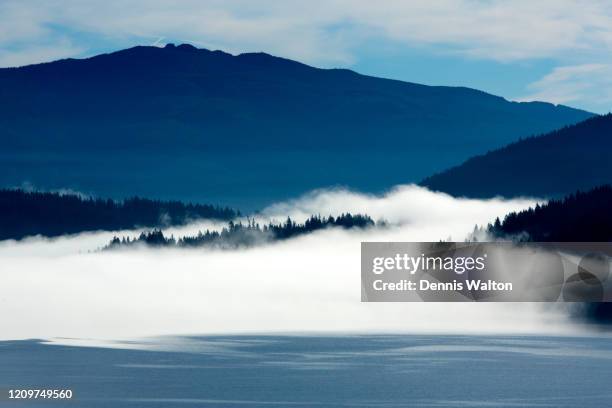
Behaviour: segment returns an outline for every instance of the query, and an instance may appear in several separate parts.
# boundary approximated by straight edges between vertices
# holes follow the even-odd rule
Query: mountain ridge
[[[592,115],[592,112],[562,104],[558,104],[542,101],[516,101],[475,88],[460,85],[456,86],[444,85],[428,85],[392,78],[363,74],[348,68],[335,67],[329,68],[320,68],[287,58],[276,56],[263,51],[246,52],[237,54],[232,54],[219,49],[214,50],[205,48],[199,48],[187,43],[176,45],[169,43],[163,47],[155,46],[138,45],[125,49],[98,54],[92,56],[80,58],[69,57],[56,60],[13,67],[0,67],[0,70],[14,70],[38,67],[65,62],[74,62],[95,60],[106,57],[122,55],[122,54],[129,55],[138,50],[158,50],[171,49],[194,52],[202,52],[232,58],[239,58],[248,59],[262,57],[275,61],[314,70],[333,72],[342,72],[347,73],[365,78],[370,78],[378,80],[390,81],[402,84],[426,88],[437,88],[462,90],[501,100],[512,104],[527,105],[538,105],[549,106],[559,108],[568,108],[575,111],[580,111]]]
[[[323,69],[263,53],[230,54],[183,45],[163,47],[139,46],[82,59],[69,59],[18,68],[0,69],[0,96],[9,102],[0,113],[0,186],[21,185],[24,181],[45,189],[68,188],[116,198],[132,194],[160,198],[213,201],[235,206],[251,205],[294,196],[314,188],[342,185],[370,192],[381,191],[393,185],[414,182],[473,155],[529,135],[547,131],[593,116],[588,112],[545,103],[512,102],[495,95],[465,87],[432,86],[362,75],[348,69]],[[163,179],[155,187],[148,177]]]
[[[593,117],[583,121],[545,134],[529,137],[473,157],[458,165],[423,179],[420,184],[431,189],[448,193],[452,195],[485,198],[497,196],[511,197],[520,195],[556,197],[612,182],[612,164],[609,159],[609,153],[612,149],[612,113]]]

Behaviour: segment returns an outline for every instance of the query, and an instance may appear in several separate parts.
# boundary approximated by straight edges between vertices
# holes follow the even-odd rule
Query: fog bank
[[[535,204],[532,200],[472,200],[458,199],[413,186],[400,186],[381,197],[340,190],[312,192],[295,200],[270,206],[257,215],[260,220],[283,219],[289,216],[298,219],[314,214],[367,213],[375,219],[384,218],[391,224],[390,228],[359,231],[331,229],[270,245],[242,250],[220,251],[201,249],[132,249],[114,252],[87,252],[107,243],[114,233],[90,233],[50,240],[34,238],[20,242],[0,242],[0,255],[3,283],[0,287],[2,339],[64,337],[114,339],[161,335],[242,333],[334,332],[375,333],[570,333],[572,329],[561,311],[532,304],[462,304],[400,303],[380,304],[360,302],[360,241],[435,241],[450,237],[460,241],[478,224],[486,224],[496,217]],[[200,223],[171,230],[176,236],[206,228],[218,228],[220,224]]]

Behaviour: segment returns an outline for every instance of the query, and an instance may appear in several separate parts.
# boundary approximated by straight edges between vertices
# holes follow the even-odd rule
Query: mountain
[[[162,48],[140,46],[108,54],[0,70],[0,95],[5,102],[0,113],[0,184],[15,185],[28,182],[42,188],[68,188],[115,197],[141,195],[222,202],[249,207],[289,196],[311,188],[341,183],[371,192],[398,183],[414,181],[477,153],[506,144],[518,138],[547,131],[591,117],[592,113],[545,103],[516,103],[476,90],[459,87],[430,86],[365,76],[346,69],[320,69],[262,53],[234,55],[183,45]]]
[[[588,119],[575,125],[565,127],[547,134],[518,141],[507,146],[470,159],[460,165],[425,179],[420,184],[431,189],[445,192],[457,196],[481,197],[506,196],[545,196],[554,197],[612,182],[612,113]]]

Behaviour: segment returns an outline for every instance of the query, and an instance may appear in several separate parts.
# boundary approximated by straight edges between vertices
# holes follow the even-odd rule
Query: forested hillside
[[[538,242],[607,242],[612,241],[612,186],[605,185],[586,192],[577,192],[562,199],[556,199],[521,212],[507,214],[503,221],[497,220],[488,227],[488,231],[497,237],[510,237],[515,236]]]
[[[431,189],[446,192],[455,196],[486,197],[502,196],[509,197],[522,196],[547,197],[559,197],[580,190],[584,190],[612,182],[612,113],[589,119],[575,125],[566,127],[544,135],[525,139],[486,154],[472,158],[458,166],[425,179],[421,184]]]
[[[224,208],[206,204],[187,204],[176,201],[161,201],[145,199],[136,197],[120,201],[95,198],[85,198],[75,194],[64,194],[48,192],[28,192],[20,189],[12,190],[2,189],[0,193],[0,239],[19,239],[27,236],[38,235],[50,237],[87,231],[128,229],[138,227],[151,227],[183,224],[189,221],[203,218],[229,220],[237,216],[238,212],[229,208]]]

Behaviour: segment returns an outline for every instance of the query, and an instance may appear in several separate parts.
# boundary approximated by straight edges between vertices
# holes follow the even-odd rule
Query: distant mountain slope
[[[135,187],[137,194],[157,194],[218,201],[219,197],[278,197],[316,187],[339,183],[367,190],[380,189],[398,182],[414,181],[472,155],[531,134],[548,131],[593,116],[587,112],[545,103],[518,103],[468,88],[421,85],[361,75],[345,69],[320,69],[258,52],[233,56],[224,52],[199,49],[186,44],[162,48],[141,46],[80,60],[70,59],[18,68],[0,69],[0,95],[5,102],[0,113],[0,184],[28,182],[45,187],[68,187],[121,197]],[[158,180],[155,186],[147,184],[149,176]],[[201,196],[185,197],[195,191]]]
[[[425,179],[421,184],[429,188],[459,196],[481,197],[530,195],[531,196],[558,196],[612,182],[612,114],[591,118],[578,124],[561,129],[542,136],[525,139],[489,153],[469,159],[461,165]]]

